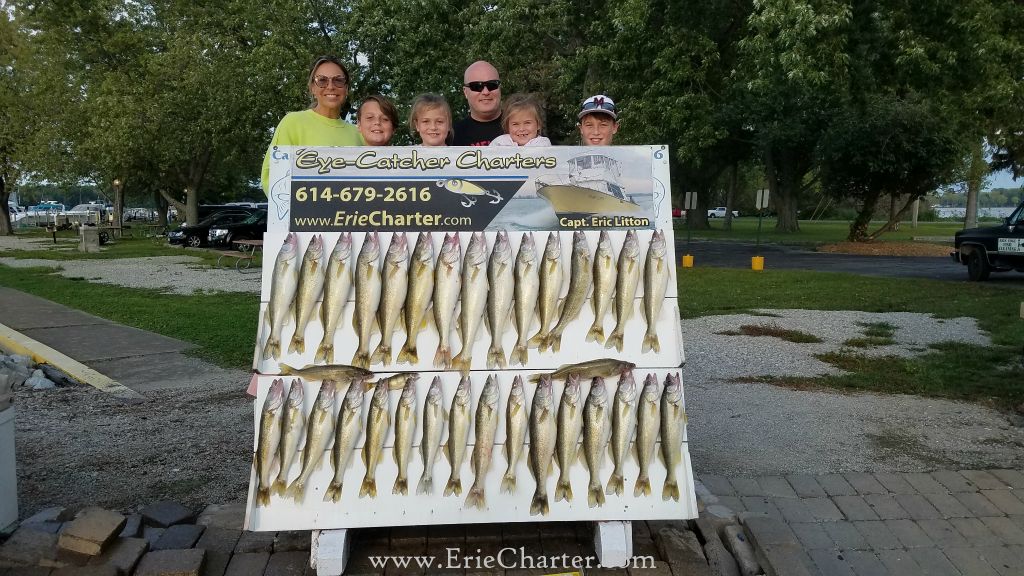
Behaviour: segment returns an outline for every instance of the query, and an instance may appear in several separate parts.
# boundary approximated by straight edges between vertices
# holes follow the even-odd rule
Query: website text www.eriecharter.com
[[[472,217],[464,216],[446,216],[442,214],[425,214],[421,213],[407,214],[392,214],[383,209],[366,213],[339,211],[332,217],[295,217],[294,221],[297,226],[302,227],[312,226],[316,227],[333,228],[360,227],[402,227],[406,226],[423,227],[441,227],[450,228],[472,226]]]
[[[633,556],[622,566],[602,566],[595,556],[570,555],[566,554],[548,556],[542,555],[528,554],[524,547],[504,547],[495,554],[485,554],[478,548],[474,553],[466,554],[460,547],[449,547],[444,556],[429,555],[415,556],[384,555],[368,557],[371,566],[376,569],[394,568],[401,569],[451,569],[484,570],[533,569],[569,570],[604,568],[654,569],[655,565],[654,556]]]

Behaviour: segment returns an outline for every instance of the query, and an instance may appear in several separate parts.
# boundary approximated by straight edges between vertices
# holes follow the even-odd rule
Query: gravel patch
[[[49,267],[62,276],[70,278],[83,278],[91,282],[116,285],[124,287],[155,289],[164,293],[190,295],[199,292],[227,292],[260,293],[260,273],[241,273],[233,269],[208,267],[199,257],[182,255],[123,259],[93,259],[60,261],[37,259],[0,258],[0,265],[23,268],[34,267]]]

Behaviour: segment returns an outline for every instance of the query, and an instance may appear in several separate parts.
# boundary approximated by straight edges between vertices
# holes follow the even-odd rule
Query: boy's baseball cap
[[[588,98],[582,103],[580,111],[578,114],[578,120],[589,114],[595,113],[599,113],[611,116],[612,120],[617,120],[617,110],[614,102],[610,97],[603,95],[596,95]]]

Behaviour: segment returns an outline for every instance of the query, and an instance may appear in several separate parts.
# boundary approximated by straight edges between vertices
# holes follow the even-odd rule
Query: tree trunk
[[[879,197],[878,193],[865,198],[862,207],[855,218],[850,225],[850,231],[847,240],[851,242],[864,242],[868,240],[868,227],[878,203]]]
[[[6,180],[2,173],[0,176],[0,206],[4,206],[1,214],[0,212],[0,236],[9,236],[13,235],[13,227],[10,219],[10,215],[7,203],[9,199],[9,192],[6,187]]]
[[[161,197],[165,200],[165,202],[176,209],[179,215],[179,216],[186,213],[186,207],[185,203],[179,201],[170,196],[167,192],[161,189],[158,192]]]
[[[153,195],[157,213],[157,224],[166,227],[168,224],[168,202],[163,197],[159,191],[154,190]]]
[[[912,194],[908,195],[908,199],[898,211],[896,214],[890,217],[889,221],[877,230],[869,235],[867,239],[869,241],[874,240],[886,232],[894,230],[896,226],[917,199],[924,195],[923,194]]]
[[[114,224],[115,225],[118,238],[122,235],[120,228],[123,224],[124,220],[124,202],[125,194],[124,190],[126,183],[125,181],[121,181],[119,185],[114,185]]]
[[[774,206],[777,216],[776,230],[783,232],[794,232],[799,231],[798,217],[798,203],[804,172],[795,160],[793,151],[776,151],[769,148],[765,153],[766,175],[770,192],[771,202]]]
[[[891,225],[891,230],[896,231],[899,229],[899,219],[897,216],[897,206],[899,198],[899,194],[892,193],[890,196],[889,224]]]
[[[977,138],[972,144],[970,163],[968,168],[966,208],[965,215],[964,228],[975,228],[978,226],[977,217],[977,207],[978,197],[988,166],[984,158],[983,141]]]
[[[739,163],[737,162],[732,164],[729,170],[729,182],[727,190],[726,205],[726,212],[723,224],[723,229],[727,231],[731,231],[732,227],[734,201],[737,194],[737,189],[739,185],[738,180],[738,173]]]

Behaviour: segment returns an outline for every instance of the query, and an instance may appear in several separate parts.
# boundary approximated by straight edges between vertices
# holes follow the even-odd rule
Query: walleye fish
[[[669,278],[669,268],[666,256],[667,246],[663,232],[656,230],[652,236],[646,257],[644,272],[644,288],[643,303],[647,327],[642,346],[642,352],[654,351],[660,353],[660,344],[656,329],[656,325],[664,300]]]
[[[557,232],[550,232],[542,259],[539,275],[539,292],[538,306],[540,321],[540,327],[538,331],[528,342],[528,346],[543,349],[549,334],[549,327],[557,315],[558,302],[563,282],[563,272],[561,262],[561,249],[559,236]]]
[[[561,380],[574,373],[581,378],[592,378],[596,376],[600,376],[604,377],[619,374],[624,371],[633,369],[635,364],[625,361],[608,358],[604,358],[573,364],[563,365],[548,375],[553,380]],[[539,381],[540,375],[534,375],[530,377],[530,381]]]
[[[436,326],[439,336],[439,343],[434,359],[434,367],[447,370],[452,368],[450,335],[455,308],[461,288],[462,277],[460,268],[461,256],[461,249],[458,233],[450,235],[446,234],[436,266],[433,290],[433,312]]]
[[[617,268],[614,251],[610,237],[606,231],[602,230],[600,236],[593,264],[593,292],[592,301],[595,314],[595,319],[586,337],[587,342],[595,341],[599,343],[604,343],[604,319],[611,305],[617,278]]]
[[[505,425],[506,423],[506,436],[504,448],[507,468],[502,480],[501,487],[502,492],[511,494],[515,491],[517,479],[517,465],[523,450],[528,428],[527,402],[521,375],[516,375],[508,398]]]
[[[420,448],[424,469],[417,488],[417,494],[432,494],[433,484],[433,468],[439,450],[444,429],[444,423],[447,418],[443,404],[443,399],[440,376],[435,376],[425,398],[422,434]]]
[[[299,272],[295,305],[296,327],[288,348],[289,353],[296,352],[301,354],[305,353],[305,334],[307,325],[313,317],[317,304],[321,297],[325,280],[325,272],[323,258],[323,241],[321,235],[314,235],[306,248]]]
[[[394,484],[392,494],[408,495],[408,468],[416,426],[416,383],[420,375],[416,374],[407,377],[395,414],[395,436],[393,452],[393,456],[398,468],[398,474]]]
[[[512,254],[507,232],[498,231],[488,264],[488,277],[487,314],[491,335],[491,344],[488,351],[487,362],[488,369],[506,369],[508,365],[502,344],[512,307],[514,287]]]
[[[655,444],[658,438],[660,422],[659,405],[660,390],[656,375],[650,373],[645,380],[638,408],[638,423],[636,435],[636,445],[639,468],[639,474],[635,484],[634,497],[651,495],[651,489],[649,475],[650,464],[654,456]]]
[[[327,365],[311,365],[301,368],[295,368],[283,363],[279,365],[281,375],[288,375],[297,376],[309,380],[333,380],[338,381],[357,380],[362,381],[371,378],[374,373],[363,368],[341,364]]]
[[[588,488],[588,507],[602,506],[605,502],[604,488],[600,476],[610,432],[608,401],[604,380],[600,377],[593,377],[589,393],[584,407],[583,424],[583,449],[584,457],[590,472],[590,480]]]
[[[431,234],[427,232],[421,232],[416,243],[408,271],[409,275],[405,306],[406,341],[398,356],[397,362],[414,364],[418,363],[417,338],[423,324],[430,301],[434,283],[434,255]]]
[[[380,462],[384,443],[390,427],[390,412],[389,389],[386,383],[380,382],[375,386],[366,424],[366,434],[362,453],[362,457],[366,470],[360,489],[359,498],[368,495],[374,499],[377,494],[375,473],[377,466]]]
[[[532,232],[523,234],[519,250],[516,257],[514,276],[514,311],[517,336],[517,340],[512,352],[510,360],[513,365],[521,365],[525,366],[528,360],[528,332],[531,327],[537,306],[537,297],[539,289],[538,263],[535,245]]]
[[[413,372],[399,372],[392,375],[380,379],[366,386],[366,390],[371,389],[382,383],[386,385],[389,390],[404,390],[408,379],[411,378],[418,378],[420,374]]]
[[[606,342],[605,347],[609,349],[615,347],[620,353],[623,349],[623,336],[625,327],[633,312],[635,306],[634,301],[637,287],[640,276],[639,243],[635,230],[629,230],[619,254],[615,294],[615,301],[616,325]]]
[[[579,455],[579,440],[583,423],[583,412],[580,400],[580,377],[576,374],[570,374],[564,387],[557,414],[558,424],[556,442],[556,457],[559,467],[559,472],[554,495],[555,502],[562,500],[571,501],[573,497],[569,472]]]
[[[612,409],[612,426],[611,437],[612,457],[614,468],[607,485],[606,494],[622,495],[624,486],[624,467],[629,449],[636,431],[636,386],[631,369],[621,373]]]
[[[344,309],[348,301],[352,286],[353,272],[351,260],[352,250],[352,237],[350,231],[341,234],[330,256],[325,277],[321,310],[321,322],[324,328],[324,335],[315,355],[314,363],[331,363],[335,362],[334,349],[334,340],[337,329],[341,322]]]
[[[446,454],[451,465],[451,474],[444,491],[444,496],[455,495],[461,495],[461,468],[466,449],[471,415],[471,382],[469,376],[463,376],[453,398],[449,415],[449,434],[446,449]]]
[[[267,320],[271,329],[262,354],[263,359],[276,358],[281,357],[281,335],[284,327],[289,319],[289,313],[293,305],[298,283],[298,269],[296,263],[298,251],[298,239],[296,233],[289,233],[284,242],[277,256],[271,278],[270,298],[267,310]]]
[[[284,390],[283,379],[275,379],[270,386],[261,411],[257,448],[254,457],[254,463],[257,474],[257,485],[256,506],[265,506],[269,504],[270,497],[271,475],[271,468],[277,454],[281,439],[281,426],[284,410]]]
[[[499,389],[496,376],[490,375],[487,379],[478,401],[475,422],[475,442],[473,451],[471,455],[471,463],[474,473],[474,482],[467,494],[465,506],[471,508],[486,509],[485,482],[491,461],[498,422],[498,405]]]
[[[532,407],[529,417],[529,455],[528,462],[531,473],[536,481],[536,488],[531,502],[530,515],[547,515],[549,511],[547,488],[547,479],[551,472],[556,440],[556,416],[553,403],[553,394],[551,380],[547,375],[543,375],[535,390],[532,402]]]
[[[356,331],[358,339],[358,347],[351,363],[355,366],[363,368],[370,368],[369,345],[373,323],[381,298],[381,276],[379,272],[379,263],[380,247],[378,233],[367,233],[357,259],[354,282],[355,286],[355,308],[353,318],[353,325]]]
[[[301,380],[293,379],[290,386],[282,422],[281,441],[279,447],[279,455],[280,467],[278,475],[272,486],[272,490],[279,495],[284,495],[291,466],[298,451],[298,445],[302,438],[306,422],[304,410],[304,390]]]
[[[546,346],[554,352],[559,352],[562,334],[564,330],[572,320],[577,318],[590,292],[592,281],[592,257],[586,235],[581,231],[577,230],[574,234],[570,273],[570,279],[568,292],[564,300],[558,321],[551,330],[545,342],[540,345],[541,349]]]
[[[341,497],[344,477],[347,471],[353,453],[362,434],[362,408],[364,396],[364,389],[360,382],[353,380],[350,384],[340,407],[332,452],[333,478],[325,492],[324,501],[338,502]]]
[[[307,420],[307,428],[305,444],[303,451],[302,466],[300,474],[287,488],[287,495],[298,501],[302,499],[306,485],[310,477],[317,468],[325,452],[333,440],[335,424],[334,407],[336,396],[336,386],[333,380],[323,380],[312,410]]]
[[[486,266],[488,257],[485,237],[482,232],[473,233],[465,254],[462,273],[460,319],[462,343],[462,349],[452,361],[452,368],[459,370],[464,374],[468,374],[472,361],[472,351],[487,300],[488,286]]]
[[[406,299],[408,285],[409,251],[406,237],[404,233],[397,232],[392,235],[391,241],[382,266],[381,295],[377,316],[381,332],[381,340],[371,356],[370,364],[390,365],[392,360],[392,343],[394,330]]]
[[[666,378],[664,390],[661,399],[660,429],[662,454],[667,471],[662,497],[666,501],[672,499],[678,502],[680,496],[676,473],[678,466],[682,460],[682,448],[683,434],[686,418],[683,402],[682,390],[679,373],[673,374],[669,373]]]

